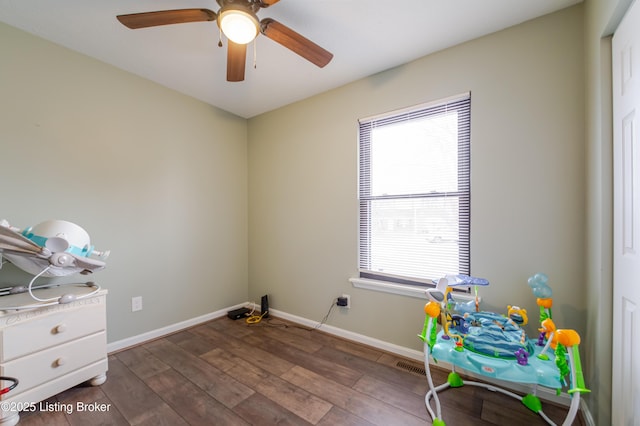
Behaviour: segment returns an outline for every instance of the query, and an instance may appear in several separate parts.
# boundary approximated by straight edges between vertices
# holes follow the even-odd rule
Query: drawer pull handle
[[[55,366],[53,367],[58,367],[62,366],[66,364],[66,358],[63,357],[56,359],[53,364]]]
[[[60,324],[54,328],[54,332],[55,334],[59,334],[64,332],[68,329],[67,328],[66,324]]]

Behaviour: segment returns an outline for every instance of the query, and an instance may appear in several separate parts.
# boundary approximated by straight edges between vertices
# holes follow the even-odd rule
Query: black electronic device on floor
[[[261,313],[262,318],[268,318],[269,314],[268,312],[269,310],[268,294],[261,297]]]
[[[248,317],[251,311],[247,308],[240,308],[228,312],[227,316],[231,319],[236,320]]]

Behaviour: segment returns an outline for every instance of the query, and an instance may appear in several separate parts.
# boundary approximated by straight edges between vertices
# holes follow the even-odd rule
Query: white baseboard
[[[400,356],[424,363],[424,356],[422,351],[415,350],[329,325],[323,324],[318,327],[319,322],[277,310],[271,309],[270,311],[274,316],[312,328],[317,327],[324,332],[373,347]],[[249,302],[230,307],[188,320],[108,344],[107,349],[109,353],[114,352],[146,342],[226,315],[228,311],[248,306]],[[512,391],[526,394],[532,391],[531,386],[522,385],[517,383],[501,381],[477,375],[464,371],[465,375]],[[549,401],[568,407],[570,403],[569,395],[564,394],[557,396],[554,390],[538,386],[536,393],[540,398]],[[588,425],[594,425],[592,416],[584,400],[582,398],[580,408]],[[437,365],[431,359],[429,364],[446,369],[451,369],[451,364],[440,361]]]
[[[198,325],[205,322],[225,316],[229,311],[243,307],[248,305],[248,303],[243,303],[197,317],[144,333],[107,344],[107,352],[110,353],[116,352],[158,338],[180,331],[184,329]]]

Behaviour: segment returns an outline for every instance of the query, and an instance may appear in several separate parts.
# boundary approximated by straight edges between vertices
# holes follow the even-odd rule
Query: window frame
[[[471,93],[465,93],[451,97],[358,120],[358,202],[359,206],[358,235],[358,270],[360,279],[392,283],[396,286],[429,287],[435,285],[432,280],[440,277],[412,277],[381,273],[365,267],[371,264],[370,256],[371,248],[371,201],[384,199],[421,198],[436,198],[458,197],[458,261],[459,269],[450,273],[470,275],[471,265],[470,257],[471,185]],[[425,117],[448,113],[453,110],[458,111],[458,186],[457,191],[394,195],[371,196],[371,130],[377,127],[405,122]]]

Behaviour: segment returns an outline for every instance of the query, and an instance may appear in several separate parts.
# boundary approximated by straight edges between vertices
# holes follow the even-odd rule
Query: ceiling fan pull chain
[[[254,69],[257,69],[257,48],[255,39],[253,43],[254,63]]]
[[[218,47],[222,47],[223,46],[222,39],[222,31],[219,26],[218,30],[219,28],[219,38]]]

